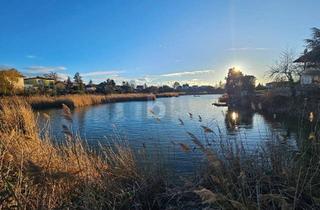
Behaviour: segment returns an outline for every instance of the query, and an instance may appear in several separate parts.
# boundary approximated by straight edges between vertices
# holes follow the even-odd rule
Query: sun
[[[236,66],[231,67],[233,68],[235,72],[240,72],[240,68]]]

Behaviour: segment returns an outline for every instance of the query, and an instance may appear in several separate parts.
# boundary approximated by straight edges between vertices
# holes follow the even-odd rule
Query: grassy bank
[[[162,190],[161,188],[149,189],[149,186],[155,186],[157,177],[149,177],[138,169],[135,158],[131,150],[126,145],[115,142],[113,147],[101,148],[99,153],[92,150],[80,139],[70,131],[70,125],[63,125],[63,131],[66,137],[65,142],[55,146],[48,135],[39,136],[39,129],[37,125],[35,116],[29,105],[13,97],[11,101],[0,101],[0,209],[54,209],[58,208],[85,209],[126,209],[134,205],[149,206],[154,204],[148,203],[152,198],[152,191]],[[71,122],[70,109],[64,105],[64,117]]]
[[[320,98],[318,95],[302,96],[291,97],[287,96],[273,95],[264,95],[256,97],[253,101],[255,109],[254,111],[258,111],[265,114],[272,115],[276,114],[279,115],[283,115],[288,117],[308,119],[310,113],[316,116],[320,113]]]
[[[202,126],[205,137],[202,139],[189,132],[189,142],[173,142],[184,152],[191,155],[193,150],[200,151],[204,158],[203,166],[204,170],[199,172],[197,176],[189,179],[184,179],[184,184],[179,185],[167,184],[176,182],[162,175],[161,171],[139,165],[136,154],[125,144],[121,144],[113,140],[108,139],[116,144],[112,147],[102,148],[98,151],[91,150],[81,139],[71,132],[72,121],[69,108],[63,104],[64,116],[69,123],[62,126],[65,137],[65,142],[58,145],[53,144],[48,134],[39,136],[39,129],[37,125],[37,119],[29,104],[21,101],[17,98],[13,98],[9,101],[1,100],[0,106],[0,208],[39,209],[55,209],[59,208],[82,209],[201,209],[205,208],[220,209],[320,209],[320,147],[318,139],[318,127],[315,123],[309,138],[302,142],[298,150],[294,148],[285,136],[270,135],[269,140],[257,151],[247,151],[240,140],[229,139],[222,132],[216,133],[208,127]],[[158,165],[157,161],[153,161],[154,165]]]
[[[23,100],[27,101],[34,109],[57,108],[61,108],[63,103],[64,104],[71,108],[81,107],[86,106],[100,104],[113,102],[134,101],[140,101],[155,100],[156,96],[153,94],[119,94],[101,95],[83,94],[81,95],[68,95],[55,97],[45,96],[36,96],[24,97]]]
[[[166,97],[177,97],[181,94],[177,92],[168,92],[166,93],[157,93],[156,96],[157,98]]]

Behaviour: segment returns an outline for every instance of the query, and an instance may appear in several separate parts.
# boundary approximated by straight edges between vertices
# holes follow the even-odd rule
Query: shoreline
[[[57,96],[48,96],[44,95],[30,96],[6,96],[2,98],[6,100],[10,100],[14,98],[17,100],[22,100],[28,103],[34,110],[53,109],[58,109],[62,108],[62,103],[73,109],[76,108],[89,106],[101,104],[121,102],[140,101],[153,101],[159,98],[164,98],[185,96],[200,95],[214,95],[214,93],[209,93],[193,94],[181,92],[166,92],[164,93],[139,93],[117,94],[102,95],[98,94],[73,94]]]
[[[173,93],[169,92],[169,93],[152,94],[146,93],[141,93],[119,94],[102,95],[88,94],[80,94],[57,96],[17,96],[16,99],[21,99],[29,104],[35,110],[47,109],[56,108],[62,108],[62,103],[73,109],[76,108],[95,105],[102,104],[119,102],[138,101],[153,101],[157,98],[168,97],[177,97],[181,94],[177,93]],[[13,97],[5,97],[5,99],[10,99]]]
[[[156,100],[156,95],[152,94],[119,94],[101,95],[97,95],[89,94],[81,95],[75,94],[77,95],[69,95],[54,97],[47,96],[39,97],[26,97],[26,101],[31,105],[32,109],[39,110],[43,109],[58,108],[62,108],[62,103],[73,109],[76,108],[95,105],[102,104],[118,102],[135,101],[151,101]]]
[[[3,191],[5,196],[4,203],[5,207],[20,206],[27,209],[38,209],[44,207],[48,209],[58,209],[65,208],[67,203],[76,207],[83,207],[83,203],[87,204],[86,208],[121,209],[132,209],[139,205],[148,210],[149,203],[155,203],[154,209],[198,209],[223,207],[225,209],[245,209],[259,205],[255,198],[259,196],[282,196],[283,191],[291,193],[282,198],[291,206],[297,200],[297,207],[311,206],[318,210],[320,205],[309,199],[318,192],[318,188],[304,188],[298,191],[295,190],[301,179],[310,181],[310,185],[316,186],[320,177],[318,170],[320,166],[319,145],[315,134],[308,139],[301,150],[305,155],[297,155],[296,150],[282,150],[287,140],[280,139],[276,136],[271,136],[270,143],[266,144],[260,152],[249,153],[242,145],[241,138],[239,144],[233,145],[234,139],[222,134],[216,139],[211,128],[204,126],[200,126],[208,136],[198,138],[196,134],[187,132],[190,144],[179,140],[173,146],[186,155],[191,155],[192,148],[198,149],[203,156],[202,167],[192,178],[175,180],[169,173],[173,172],[162,161],[161,156],[157,159],[147,155],[147,147],[143,147],[140,153],[135,153],[128,143],[113,138],[109,139],[116,146],[112,147],[105,147],[101,144],[101,152],[95,152],[86,141],[72,131],[72,117],[70,109],[65,105],[62,114],[67,124],[62,124],[65,141],[58,145],[53,143],[53,139],[50,135],[50,125],[43,129],[38,127],[37,118],[30,106],[22,97],[16,97],[14,101],[0,100],[0,140],[3,145],[0,149],[0,160],[3,172],[0,178],[0,187],[4,190],[9,183],[12,190]],[[210,141],[219,140],[221,150],[203,143],[205,139]],[[114,198],[120,193],[127,195],[135,194],[131,197],[121,197],[114,202]],[[256,191],[256,186],[260,186],[266,190],[262,193]],[[301,199],[295,198],[296,192],[307,197]],[[210,203],[203,202],[203,197],[209,195]],[[261,177],[265,177],[266,182],[261,182]],[[263,205],[268,207],[269,201]],[[42,195],[41,203],[37,204]],[[48,126],[50,117],[47,117]],[[42,132],[47,135],[38,135]],[[276,205],[280,208],[282,203]],[[242,200],[241,195],[247,200]],[[91,195],[103,195],[98,197]],[[217,195],[220,200],[216,201]],[[184,184],[188,180],[188,185]]]

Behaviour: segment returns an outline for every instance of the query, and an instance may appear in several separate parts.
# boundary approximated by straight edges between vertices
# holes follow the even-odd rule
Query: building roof
[[[310,62],[313,63],[320,63],[320,49],[315,49],[313,50],[308,52],[301,56],[293,62],[298,63]]]
[[[35,77],[25,78],[25,80],[37,79],[48,80],[55,80],[51,78],[42,77],[39,76]]]
[[[95,84],[89,84],[85,86],[87,88],[94,87],[98,86]]]

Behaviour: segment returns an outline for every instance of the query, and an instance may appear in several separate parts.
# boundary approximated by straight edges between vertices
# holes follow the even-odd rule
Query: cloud
[[[4,70],[8,69],[13,68],[11,65],[5,64],[0,64],[0,70]]]
[[[92,71],[94,72],[81,73],[81,76],[86,77],[104,76],[108,75],[111,76],[119,76],[117,75],[124,72],[122,71]]]
[[[206,74],[209,73],[214,72],[214,70],[208,69],[209,70],[205,70],[189,71],[179,72],[164,74],[163,74],[159,76],[166,77],[174,77],[189,76],[202,74]]]
[[[148,80],[145,78],[138,78],[137,80],[142,82],[146,82]]]
[[[266,48],[258,47],[254,48],[248,47],[241,47],[239,48],[229,48],[225,50],[230,51],[263,51],[270,50],[270,48]]]
[[[59,73],[57,74],[59,79],[64,80],[68,80],[66,79],[70,76],[72,78],[69,74]]]
[[[29,54],[31,55],[26,55],[26,58],[33,59],[37,58],[37,56],[35,55]]]
[[[67,69],[66,67],[62,66],[30,66],[25,68],[28,72],[29,73],[46,73],[58,71],[63,71]]]

